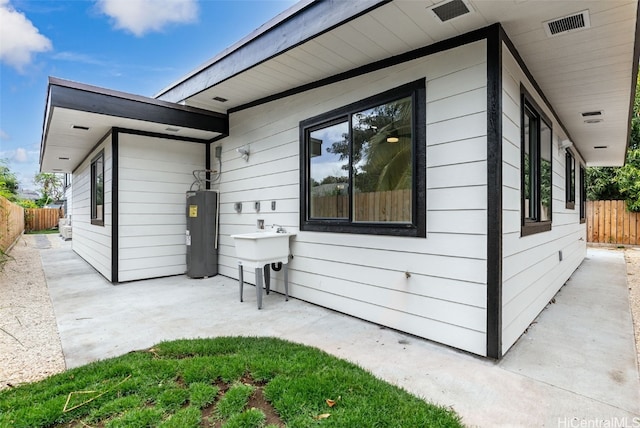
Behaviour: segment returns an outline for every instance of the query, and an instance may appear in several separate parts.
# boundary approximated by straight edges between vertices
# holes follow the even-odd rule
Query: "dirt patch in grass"
[[[265,426],[271,425],[284,428],[286,425],[282,420],[270,402],[265,399],[264,392],[264,387],[266,383],[253,380],[249,374],[242,378],[241,382],[247,385],[251,385],[255,388],[246,405],[245,410],[253,409],[254,408],[262,411],[265,416]],[[219,399],[222,398],[231,385],[218,380],[216,385],[220,390],[218,398],[215,402],[203,409],[202,414],[202,422],[200,426],[203,428],[222,428],[224,421],[220,420],[216,420],[216,405]]]
[[[266,383],[253,380],[249,374],[242,378],[241,382],[255,388],[246,405],[243,410],[258,409],[265,415],[263,426],[278,427],[283,428],[287,426],[282,420],[270,402],[266,400],[263,389]],[[200,428],[220,428],[227,422],[217,416],[216,409],[218,403],[233,384],[223,382],[219,379],[215,384],[219,391],[216,401],[201,410],[202,420],[201,418]],[[105,428],[109,421],[87,424],[86,422],[76,420],[64,424],[56,425],[55,428],[85,428],[89,427],[94,428]],[[189,407],[189,404],[185,404],[183,408]],[[146,407],[153,408],[150,404]],[[182,382],[183,387],[185,382]]]

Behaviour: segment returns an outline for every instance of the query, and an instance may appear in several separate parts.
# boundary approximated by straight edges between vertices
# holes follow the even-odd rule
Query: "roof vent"
[[[563,17],[544,22],[544,27],[548,37],[559,36],[557,35],[565,34],[590,27],[589,11],[587,10],[581,12]]]
[[[473,10],[468,1],[469,0],[449,0],[451,1],[446,1],[435,6],[430,8],[431,11],[440,21],[445,22],[469,13],[473,11]]]
[[[223,103],[228,101],[228,99],[218,96],[216,96],[212,98],[215,102],[216,101]]]

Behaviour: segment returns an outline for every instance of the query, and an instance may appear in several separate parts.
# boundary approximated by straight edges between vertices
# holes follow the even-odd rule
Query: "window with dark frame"
[[[522,181],[522,222],[521,235],[525,236],[551,230],[552,204],[552,130],[549,119],[543,115],[535,103],[523,88],[522,100],[521,134],[522,148],[521,159]]]
[[[576,191],[576,168],[575,159],[571,151],[567,149],[565,156],[565,191],[566,209],[575,209]]]
[[[104,152],[100,152],[91,162],[91,224],[98,225],[104,225]]]
[[[585,224],[586,220],[586,203],[587,199],[586,190],[586,172],[584,167],[580,164],[579,173],[580,197],[580,222]]]
[[[420,80],[304,121],[300,125],[301,155],[301,230],[426,237],[425,185],[425,82]]]

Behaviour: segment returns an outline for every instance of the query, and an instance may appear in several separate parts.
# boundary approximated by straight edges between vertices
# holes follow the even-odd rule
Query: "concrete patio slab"
[[[113,286],[70,250],[70,243],[65,243],[59,248],[42,248],[41,256],[57,320],[66,361],[69,368],[151,346],[163,340],[234,335],[273,336],[317,347],[337,356],[354,362],[380,377],[430,401],[456,409],[467,426],[543,426],[571,427],[592,426],[640,426],[640,387],[628,301],[625,264],[622,252],[590,248],[588,257],[548,307],[507,355],[499,363],[481,358],[294,299],[286,302],[281,294],[274,293],[265,297],[263,310],[257,310],[253,286],[245,289],[245,303],[239,302],[237,281],[221,276],[198,280],[182,276],[141,281]],[[283,288],[280,277],[274,289]]]

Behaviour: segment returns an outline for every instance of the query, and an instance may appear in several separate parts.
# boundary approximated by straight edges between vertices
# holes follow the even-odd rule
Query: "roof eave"
[[[179,102],[211,87],[299,45],[344,23],[391,1],[392,0],[366,0],[350,1],[328,0],[304,0],[269,22],[239,42],[218,55],[204,65],[158,93],[155,98],[168,101]]]

